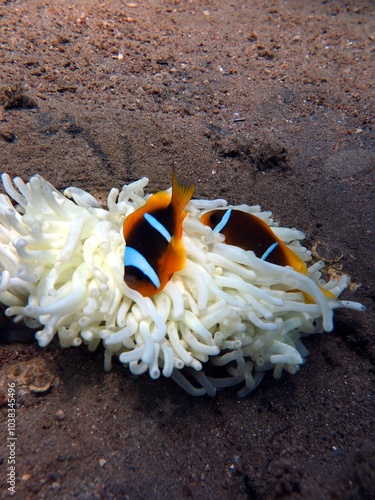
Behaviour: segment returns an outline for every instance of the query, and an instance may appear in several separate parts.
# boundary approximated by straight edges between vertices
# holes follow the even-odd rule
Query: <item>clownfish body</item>
[[[172,177],[172,194],[162,191],[151,196],[143,207],[126,217],[123,227],[123,233],[126,244],[124,256],[124,264],[125,268],[124,279],[128,286],[146,296],[150,297],[161,291],[175,272],[180,270],[184,267],[186,259],[186,252],[181,241],[183,221],[187,214],[185,208],[194,193],[194,185],[185,186],[180,184],[173,170]]]
[[[237,246],[245,250],[250,250],[254,252],[257,257],[272,263],[282,266],[290,266],[297,271],[304,274],[307,274],[307,268],[304,262],[277,237],[269,226],[262,220],[258,217],[240,210],[232,209],[227,209],[223,210],[217,209],[208,212],[202,215],[201,220],[202,223],[211,227],[214,232],[219,232],[224,234],[226,243],[232,245]]]
[[[251,214],[235,209],[216,209],[203,214],[200,219],[202,223],[211,227],[214,232],[220,233],[224,234],[226,243],[232,245],[237,246],[245,250],[253,251],[257,257],[268,262],[281,266],[289,266],[299,273],[306,275],[308,274],[308,269],[305,263],[284,243],[277,237],[269,226],[261,219]],[[323,293],[327,298],[336,299],[336,296],[324,288],[320,288]],[[306,303],[315,303],[310,295],[303,291],[303,293]]]

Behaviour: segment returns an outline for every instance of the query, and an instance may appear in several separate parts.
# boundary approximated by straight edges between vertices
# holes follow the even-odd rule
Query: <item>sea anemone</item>
[[[324,265],[322,261],[309,266],[307,275],[257,258],[254,253],[225,243],[223,235],[200,223],[201,216],[206,210],[228,206],[225,200],[192,200],[187,207],[188,215],[184,221],[182,238],[187,258],[185,267],[174,275],[162,291],[153,297],[144,297],[124,283],[124,256],[125,242],[122,236],[123,219],[144,204],[147,196],[143,193],[149,179],[144,178],[109,192],[106,211],[89,193],[74,187],[67,188],[63,195],[47,181],[38,175],[32,177],[26,185],[18,176],[11,181],[9,175],[3,173],[2,182],[7,195],[0,194],[0,302],[7,306],[6,315],[39,330],[35,336],[41,347],[48,345],[57,334],[62,347],[78,346],[83,342],[93,351],[102,340],[105,349],[104,370],[110,370],[113,354],[134,374],[149,372],[151,378],[172,377],[180,386],[193,395],[215,395],[217,388],[242,384],[239,395],[244,396],[253,390],[261,381],[266,370],[273,369],[274,378],[279,378],[283,370],[293,374],[299,369],[308,353],[300,337],[333,329],[333,310],[340,307],[363,310],[363,306],[354,302],[338,300],[339,295],[348,285],[348,277],[344,275],[337,280],[324,281],[320,272]],[[310,260],[310,252],[299,243],[305,236],[300,230],[277,227],[269,212],[262,212],[259,206],[240,205],[236,208],[260,217],[304,262]],[[330,290],[330,294],[323,293],[322,289]],[[306,302],[306,294],[313,299]]]

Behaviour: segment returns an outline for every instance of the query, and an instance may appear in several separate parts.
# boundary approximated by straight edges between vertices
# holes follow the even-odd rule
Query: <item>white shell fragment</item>
[[[257,258],[253,253],[225,244],[223,235],[214,233],[198,219],[205,210],[228,206],[225,200],[192,200],[187,207],[188,214],[183,227],[183,241],[187,254],[186,267],[174,275],[162,292],[152,298],[146,298],[125,285],[123,259],[125,244],[122,234],[123,219],[145,203],[144,189],[149,179],[144,178],[109,193],[107,211],[87,192],[71,187],[62,194],[37,174],[26,184],[18,177],[12,180],[4,173],[1,180],[8,195],[0,194],[0,302],[7,306],[6,315],[41,328],[35,336],[42,347],[50,343],[57,333],[62,347],[77,346],[84,342],[93,351],[102,340],[105,347],[105,369],[109,371],[113,354],[136,375],[147,371],[154,380],[160,376],[171,377],[191,394],[214,396],[217,388],[243,384],[238,394],[243,397],[259,384],[265,371],[272,369],[276,379],[284,370],[294,374],[303,363],[307,353],[300,337],[333,329],[333,309],[341,307],[363,310],[363,306],[357,303],[326,298],[320,287],[325,288],[338,297],[348,284],[348,278],[343,276],[337,281],[324,282],[320,273],[323,263],[312,264],[306,277],[288,267],[281,267]],[[311,255],[299,242],[305,236],[300,231],[276,227],[269,212],[261,212],[260,208],[241,205],[240,209],[255,214],[276,230],[278,236],[305,262]],[[210,377],[213,366],[222,367],[223,378]],[[315,303],[305,303],[302,291],[309,294]]]

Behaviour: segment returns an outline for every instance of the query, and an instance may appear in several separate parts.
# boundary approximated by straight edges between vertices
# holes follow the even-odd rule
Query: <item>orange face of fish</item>
[[[194,185],[186,186],[179,184],[174,171],[172,177],[172,196],[165,192],[156,193],[147,200],[146,204],[125,219],[123,227],[123,233],[126,244],[124,256],[124,264],[125,268],[124,279],[129,287],[139,292],[144,296],[152,296],[161,291],[175,272],[182,269],[185,265],[186,255],[184,247],[181,241],[183,221],[187,213],[184,209],[194,193]]]

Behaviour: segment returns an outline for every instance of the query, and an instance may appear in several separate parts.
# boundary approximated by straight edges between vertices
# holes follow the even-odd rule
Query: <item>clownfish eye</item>
[[[145,279],[145,277],[144,273],[138,270],[137,271],[133,273],[134,278],[138,281],[141,281]]]
[[[130,279],[138,281],[144,281],[146,277],[144,273],[140,270],[133,266],[126,266],[127,268],[125,270],[124,277],[126,282],[126,279]]]
[[[218,214],[214,214],[216,213],[212,214],[211,214],[209,219],[211,224],[215,225],[219,222],[220,218],[219,218]]]

